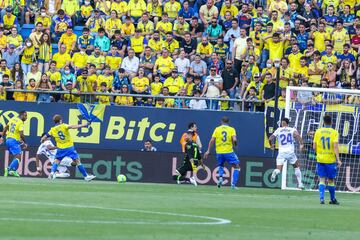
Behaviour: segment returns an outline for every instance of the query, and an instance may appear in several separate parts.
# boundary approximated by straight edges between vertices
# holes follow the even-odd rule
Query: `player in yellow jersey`
[[[14,157],[9,167],[5,168],[4,177],[10,176],[21,177],[17,172],[18,167],[21,160],[21,156],[22,150],[21,145],[25,149],[27,148],[27,144],[25,142],[25,137],[23,132],[24,130],[24,123],[27,119],[27,111],[20,111],[18,117],[15,117],[9,120],[8,124],[4,127],[3,136],[6,136],[6,145],[9,152]]]
[[[330,200],[329,204],[339,204],[335,197],[335,187],[334,180],[337,175],[337,169],[341,166],[342,162],[340,161],[339,152],[338,141],[339,135],[338,131],[332,128],[332,121],[331,116],[327,115],[323,117],[324,127],[317,129],[314,136],[313,147],[316,153],[317,163],[317,174],[320,178],[319,187],[320,200],[320,204],[324,204],[324,196],[326,187],[325,182],[327,179],[327,185],[330,195]]]
[[[82,174],[84,176],[84,180],[90,181],[96,177],[93,175],[88,175],[83,165],[81,164],[79,156],[74,147],[73,139],[70,134],[69,129],[77,129],[89,126],[90,123],[88,122],[84,124],[76,125],[70,125],[63,123],[61,115],[54,115],[53,119],[55,126],[51,128],[49,132],[41,138],[41,142],[43,142],[49,137],[53,137],[56,143],[57,150],[54,163],[53,163],[49,177],[50,180],[54,180],[56,178],[56,174],[57,168],[63,158],[68,157],[72,159],[76,164],[79,170]]]
[[[224,163],[227,162],[234,167],[232,178],[231,188],[235,190],[238,179],[240,170],[240,162],[234,151],[234,147],[235,147],[237,143],[236,132],[234,128],[229,125],[229,118],[225,116],[221,120],[221,125],[216,128],[215,129],[212,135],[212,137],[208,145],[208,150],[205,152],[204,157],[206,159],[210,152],[212,145],[215,143],[216,156],[217,160],[217,165],[219,168],[218,172],[219,178],[217,185],[219,189],[222,185],[223,181],[224,167]]]

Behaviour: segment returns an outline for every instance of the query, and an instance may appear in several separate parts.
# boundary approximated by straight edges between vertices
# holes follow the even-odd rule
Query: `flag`
[[[106,105],[100,104],[101,105],[84,104],[80,103],[76,105],[80,113],[84,119],[91,123],[92,122],[102,122],[103,120],[105,109]]]

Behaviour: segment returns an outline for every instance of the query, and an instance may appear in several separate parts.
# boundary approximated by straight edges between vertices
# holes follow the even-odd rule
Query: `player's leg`
[[[298,184],[298,188],[303,189],[304,189],[304,187],[302,181],[302,174],[300,168],[300,164],[296,157],[295,152],[291,158],[290,160],[289,158],[289,163],[293,165],[294,169]]]
[[[55,160],[54,161],[52,165],[50,174],[48,178],[51,180],[54,180],[56,177],[56,173],[59,165],[62,158],[62,157],[57,155]]]
[[[317,163],[317,174],[319,177],[319,190],[320,204],[324,204],[324,196],[326,187],[325,183],[326,177],[326,173],[325,164],[319,163]]]
[[[70,176],[70,172],[69,174],[67,166],[68,167],[72,166],[73,162],[73,160],[72,159],[68,157],[64,157],[61,161],[60,165],[59,165],[56,173],[56,177],[63,178],[71,177]]]
[[[224,159],[224,154],[217,154],[216,157],[217,159],[218,173],[219,178],[217,183],[217,187],[219,188],[221,187],[223,183],[224,167],[225,157]]]
[[[333,204],[338,205],[339,203],[335,197],[335,185],[334,180],[337,174],[336,164],[335,163],[333,164],[326,164],[327,172],[328,181],[328,185],[327,185],[330,196],[330,200],[329,204]]]
[[[6,168],[5,169],[4,176],[6,177],[9,175],[20,177],[20,176],[17,172],[18,167],[21,160],[21,156],[22,150],[20,144],[17,140],[10,138],[6,140],[6,145],[9,152],[13,157],[12,161],[8,167]]]
[[[186,177],[186,175],[188,171],[192,171],[192,167],[190,161],[187,161],[182,164],[176,171],[178,175],[174,175],[173,178],[178,184],[185,183],[191,183],[196,186],[198,185],[193,177],[189,178]]]
[[[58,171],[56,173],[56,177],[59,178],[66,178],[70,177],[70,173],[67,171],[67,167],[63,165],[62,166],[62,161],[61,163],[58,167]]]
[[[285,158],[283,153],[279,153],[276,159],[276,169],[273,170],[271,177],[271,182],[275,182],[276,178],[282,171],[283,165],[285,161]]]
[[[77,155],[77,159],[75,161],[78,169],[81,173],[83,176],[85,181],[90,181],[92,180],[97,177],[93,175],[87,173],[85,168],[84,167],[81,163],[80,159]]]
[[[238,158],[235,153],[230,153],[228,157],[229,158],[228,160],[229,164],[231,164],[232,165],[234,169],[233,173],[232,178],[231,188],[235,189],[238,181],[240,170],[240,160],[239,162]]]

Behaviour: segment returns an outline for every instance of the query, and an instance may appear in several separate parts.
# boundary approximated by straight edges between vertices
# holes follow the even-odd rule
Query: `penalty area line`
[[[189,221],[171,221],[161,222],[153,220],[151,221],[109,221],[87,220],[56,219],[50,219],[49,222],[69,223],[110,224],[145,224],[168,225],[219,225],[230,224],[231,220],[226,219],[207,216],[177,213],[135,209],[117,208],[106,207],[96,206],[90,206],[73,204],[59,203],[40,202],[24,201],[0,201],[2,203],[6,203],[11,204],[11,203],[28,205],[47,206],[52,206],[72,208],[91,209],[103,210],[108,211],[129,212],[144,213],[142,214],[156,215],[169,216],[190,218],[195,219],[208,220],[203,222]],[[28,221],[47,222],[49,219],[19,218],[0,217],[0,221]]]

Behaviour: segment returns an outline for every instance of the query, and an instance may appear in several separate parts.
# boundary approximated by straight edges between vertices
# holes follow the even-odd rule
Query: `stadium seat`
[[[59,51],[58,46],[57,44],[52,44],[52,55],[53,55],[55,54]]]
[[[32,29],[34,29],[35,25],[33,24],[24,24],[21,29],[20,34],[24,40],[28,38],[31,33]]]
[[[84,27],[82,26],[75,26],[73,30],[73,31],[77,36],[78,37],[82,35],[82,32]]]

